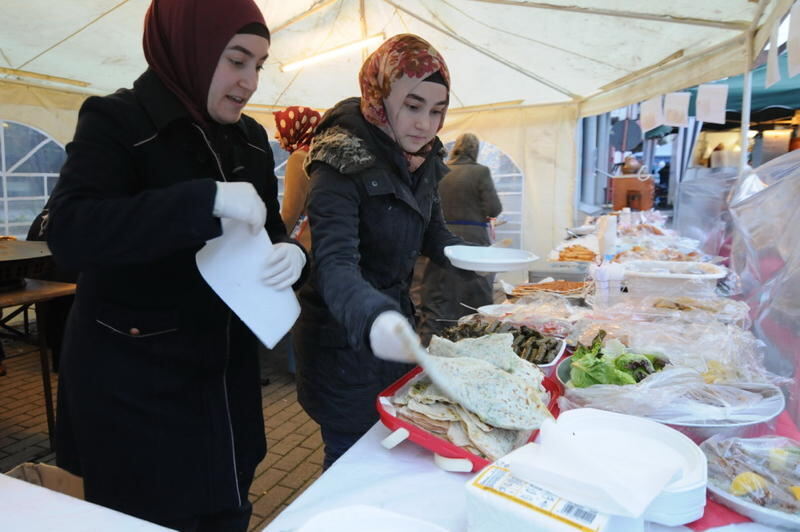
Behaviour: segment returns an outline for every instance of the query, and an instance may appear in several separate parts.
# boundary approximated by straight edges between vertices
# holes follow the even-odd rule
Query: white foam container
[[[657,457],[661,453],[677,458],[681,464],[680,475],[667,485],[661,493],[648,507],[643,515],[644,520],[667,526],[676,526],[688,523],[702,517],[706,501],[707,471],[707,462],[704,453],[691,439],[677,431],[658,422],[642,418],[594,409],[576,409],[561,413],[557,422],[562,427],[580,433],[585,437],[598,438],[608,437],[609,432],[619,432],[619,440],[633,442],[638,441],[646,444],[647,450],[631,446],[630,452],[647,452],[649,456]]]
[[[456,268],[481,272],[505,272],[509,271],[526,269],[539,258],[531,252],[519,249],[479,246],[453,245],[444,248],[444,254]]]
[[[701,262],[667,261],[649,261],[641,260],[626,262],[624,280],[629,294],[638,296],[655,295],[674,295],[687,294],[695,297],[714,294],[717,281],[727,275],[727,269],[714,264]]]

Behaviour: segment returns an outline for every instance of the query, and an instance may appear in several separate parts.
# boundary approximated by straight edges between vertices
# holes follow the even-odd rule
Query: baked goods
[[[635,245],[631,249],[617,253],[612,261],[621,263],[633,260],[675,261],[686,262],[692,262],[700,259],[700,253],[696,251],[685,253],[673,248],[666,248],[656,249]]]
[[[531,284],[520,284],[514,288],[511,295],[519,297],[539,292],[549,292],[564,295],[573,295],[582,294],[586,288],[587,282],[570,281],[558,280],[555,281]]]
[[[578,244],[575,244],[564,248],[559,251],[559,256],[558,261],[594,261],[597,254],[593,251],[586,247]]]

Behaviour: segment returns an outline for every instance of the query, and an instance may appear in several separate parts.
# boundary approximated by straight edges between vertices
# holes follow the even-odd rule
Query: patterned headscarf
[[[366,59],[359,73],[359,80],[361,91],[361,111],[366,120],[378,127],[396,141],[391,122],[394,117],[387,116],[387,108],[399,109],[408,94],[427,77],[438,71],[444,80],[449,92],[450,78],[447,66],[443,58],[428,42],[413,34],[399,34],[387,40]],[[423,161],[425,156],[432,148],[433,140],[415,154],[406,153],[406,158],[409,162],[409,170],[414,171]],[[444,108],[437,131],[442,128],[447,108]]]
[[[314,134],[315,129],[319,122],[321,117],[320,113],[313,109],[307,107],[297,106],[290,106],[283,110],[273,112],[276,126],[281,147],[285,150],[291,153],[299,149],[308,150]]]
[[[185,106],[196,122],[205,125],[210,119],[207,110],[208,91],[220,57],[230,39],[242,29],[257,23],[263,30],[262,36],[270,37],[262,13],[253,0],[227,0],[223,3],[216,0],[153,0],[145,16],[143,42],[144,54],[149,66]]]

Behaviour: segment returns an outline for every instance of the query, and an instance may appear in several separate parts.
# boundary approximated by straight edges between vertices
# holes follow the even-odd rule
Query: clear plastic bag
[[[777,376],[764,367],[764,344],[751,333],[737,326],[723,323],[706,315],[675,318],[669,317],[655,317],[649,314],[632,312],[626,315],[613,307],[576,323],[572,333],[567,339],[568,343],[589,345],[599,330],[605,330],[608,334],[607,338],[617,338],[634,352],[664,355],[674,367],[688,368],[703,376],[707,381],[719,383],[739,382],[787,384],[790,380]]]
[[[675,293],[664,296],[646,296],[642,297],[622,296],[616,299],[615,304],[609,307],[594,310],[602,310],[606,316],[615,316],[619,319],[627,319],[631,317],[638,317],[648,319],[681,319],[689,321],[700,321],[715,320],[725,324],[732,324],[744,329],[749,329],[751,325],[749,314],[750,309],[747,303],[729,298],[716,296],[706,297],[699,297],[695,294],[684,294]]]
[[[679,186],[674,227],[682,235],[699,241],[699,247],[704,253],[714,256],[718,255],[723,245],[726,234],[731,230],[731,220],[728,211],[727,198],[737,181],[738,171],[732,168],[690,168]]]
[[[785,403],[781,390],[773,385],[744,383],[714,384],[706,382],[701,374],[687,368],[668,368],[650,375],[638,383],[626,385],[595,385],[584,388],[566,387],[565,394],[557,401],[562,411],[577,408],[595,408],[644,417],[671,424],[718,426],[769,422],[782,411]]]
[[[742,175],[729,200],[733,224],[731,266],[741,279],[741,298],[752,308],[753,332],[765,345],[765,366],[775,373],[785,376],[797,375],[800,359],[800,263],[800,210],[796,207],[800,192],[800,151],[792,151]],[[800,413],[800,385],[795,381],[788,408],[795,419]]]
[[[495,319],[517,325],[523,325],[535,329],[545,335],[563,338],[570,334],[575,322],[583,317],[588,310],[574,305],[567,297],[556,294],[543,292],[521,297],[513,304],[494,306],[502,308],[503,312],[498,315],[479,314],[460,318],[459,323],[468,320],[490,320]]]

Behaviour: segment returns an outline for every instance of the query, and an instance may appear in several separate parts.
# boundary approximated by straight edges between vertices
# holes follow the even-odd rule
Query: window
[[[481,141],[479,149],[478,163],[489,167],[499,197],[504,209],[498,218],[498,222],[504,222],[496,228],[496,240],[508,238],[512,241],[511,248],[521,248],[522,240],[521,230],[522,226],[522,198],[524,177],[520,169],[511,158],[494,145]],[[445,144],[448,154],[452,149],[454,141]]]
[[[62,146],[46,134],[32,127],[12,121],[0,120],[0,177],[2,181],[2,211],[0,211],[0,233],[25,238],[29,228],[34,219],[42,210],[57,181],[61,167],[66,159],[66,152]]]

